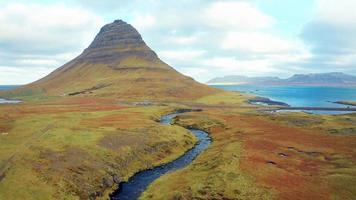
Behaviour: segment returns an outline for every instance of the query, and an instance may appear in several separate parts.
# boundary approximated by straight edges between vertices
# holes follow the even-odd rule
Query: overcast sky
[[[117,19],[122,19],[137,28],[148,45],[157,52],[160,58],[181,72],[203,83],[214,77],[227,75],[270,76],[287,77],[295,73],[314,73],[339,71],[356,75],[356,0],[228,0],[171,0],[64,0],[60,1],[48,0],[0,0],[0,84],[23,84],[37,80],[70,60],[82,52],[90,43],[102,26]]]

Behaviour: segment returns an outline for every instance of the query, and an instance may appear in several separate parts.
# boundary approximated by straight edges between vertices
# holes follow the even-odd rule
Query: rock
[[[106,188],[112,187],[114,183],[113,178],[114,177],[104,177],[103,180],[103,187]]]
[[[121,20],[117,20],[112,23],[106,25],[102,27],[100,31],[95,38],[88,48],[84,50],[83,54],[80,56],[80,60],[88,62],[109,62],[114,60],[119,61],[129,56],[135,55],[139,57],[143,57],[149,60],[153,60],[157,59],[157,55],[146,45],[141,36],[135,28],[125,22]]]
[[[284,153],[279,153],[278,155],[282,157],[288,157],[288,154]]]
[[[93,200],[95,200],[97,197],[102,196],[103,193],[100,191],[93,191],[95,192],[91,192],[88,197],[88,199]]]
[[[112,176],[112,178],[114,182],[114,183],[118,184],[122,181],[120,177],[119,176],[115,174],[115,175]]]
[[[134,102],[133,105],[138,106],[149,106],[153,105],[153,103],[149,101],[144,101],[140,102]]]
[[[267,164],[273,165],[277,165],[277,163],[273,161],[266,161]]]

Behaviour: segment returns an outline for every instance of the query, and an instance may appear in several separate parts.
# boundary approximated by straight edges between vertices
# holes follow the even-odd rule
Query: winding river
[[[203,131],[195,129],[187,129],[198,138],[198,142],[195,146],[180,157],[173,161],[160,166],[154,167],[154,168],[142,171],[136,174],[132,177],[127,182],[120,184],[119,189],[112,194],[111,197],[112,200],[134,200],[139,198],[142,192],[146,189],[148,185],[161,176],[165,174],[182,168],[186,166],[192,162],[196,157],[210,145],[211,139],[207,133]],[[162,116],[160,123],[166,125],[171,125],[172,119],[178,115],[183,112],[177,112]]]

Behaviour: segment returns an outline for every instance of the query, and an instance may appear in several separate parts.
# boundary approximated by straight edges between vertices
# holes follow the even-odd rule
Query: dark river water
[[[189,129],[198,139],[199,141],[193,148],[177,159],[173,161],[163,165],[155,167],[152,169],[142,171],[136,174],[132,177],[126,182],[120,185],[119,189],[112,194],[111,199],[114,200],[134,200],[139,198],[142,192],[146,189],[148,185],[161,176],[167,173],[183,168],[188,165],[203,151],[210,145],[211,139],[207,133],[203,131],[195,129]],[[173,113],[163,116],[160,121],[161,124],[170,125],[171,121],[176,116],[180,113]]]

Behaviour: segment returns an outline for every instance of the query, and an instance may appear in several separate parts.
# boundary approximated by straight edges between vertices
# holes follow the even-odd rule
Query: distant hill
[[[1,97],[24,98],[34,96],[86,96],[111,97],[125,99],[189,99],[198,98],[215,92],[218,90],[202,84],[198,83],[191,78],[183,75],[175,70],[170,66],[159,59],[155,52],[148,47],[136,29],[122,20],[117,20],[112,23],[103,26],[91,44],[80,55],[47,76],[35,82],[7,92],[0,93]]]
[[[232,76],[219,77],[209,80],[207,83],[211,85],[218,84],[235,84],[258,85],[294,85],[317,86],[356,86],[356,76],[346,74],[339,72],[333,72],[331,73],[324,73],[302,74],[296,74],[289,78],[285,79],[281,79],[277,77],[254,77],[238,76],[230,75]]]

